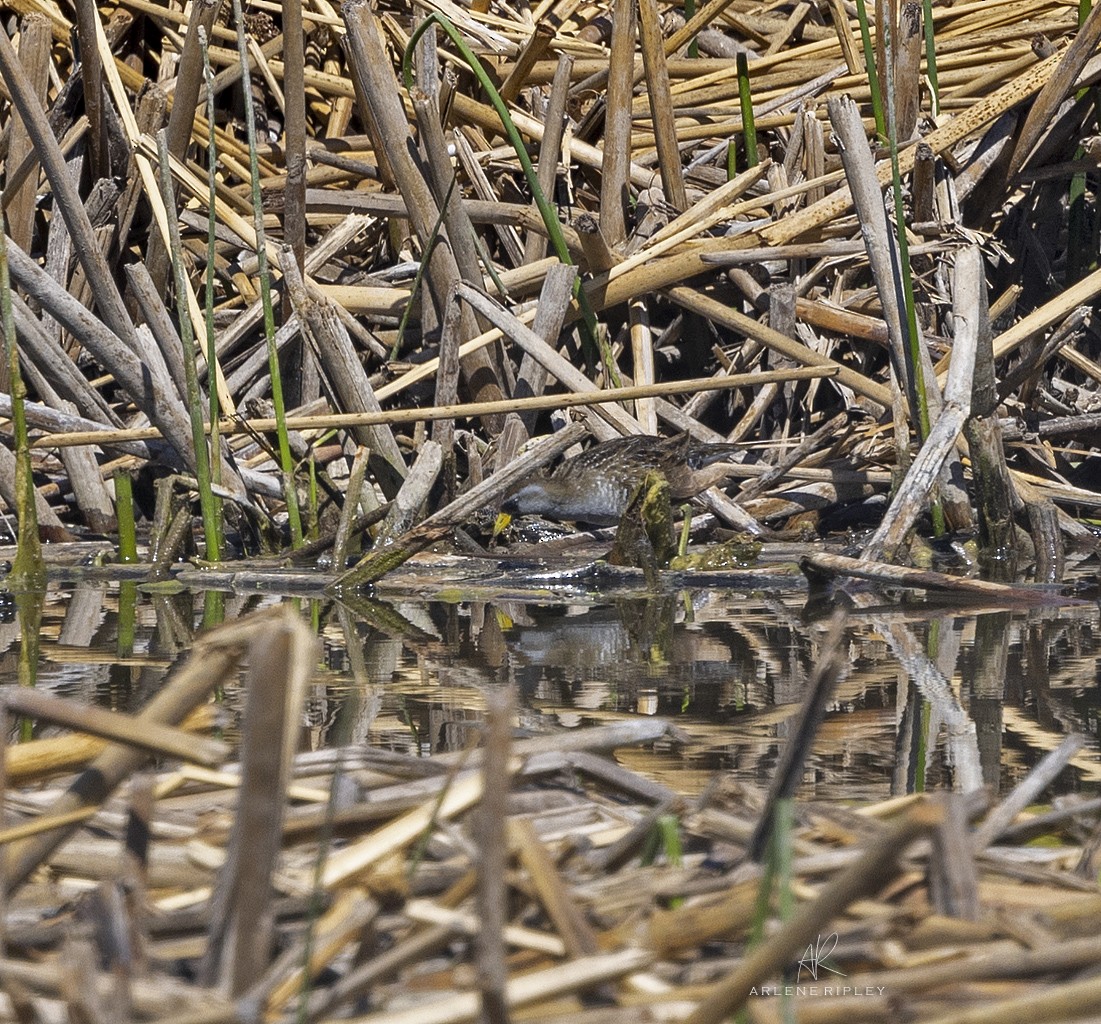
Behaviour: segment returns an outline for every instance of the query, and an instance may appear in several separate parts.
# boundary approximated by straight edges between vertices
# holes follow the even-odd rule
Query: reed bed
[[[702,496],[704,528],[750,547],[853,530],[850,552],[813,551],[802,563],[808,576],[849,575],[998,606],[1067,600],[1044,590],[930,570],[929,535],[977,536],[986,574],[1059,582],[1068,546],[1092,546],[1099,366],[1096,89],[1101,13],[1049,0],[987,0],[981,4],[710,1],[675,9],[644,1],[382,5],[348,2],[54,4],[9,4],[0,40],[2,199],[0,412],[13,426],[0,451],[0,495],[18,520],[22,682],[32,679],[36,632],[26,590],[42,582],[36,539],[110,536],[121,576],[154,584],[314,593],[376,583],[425,546],[502,546],[489,514],[511,487],[578,444],[626,433],[681,433],[745,446],[738,487]],[[1001,801],[983,790],[848,807],[797,800],[798,777],[836,679],[842,624],[821,628],[824,653],[767,794],[717,781],[693,799],[630,767],[633,751],[684,742],[665,722],[642,718],[516,741],[508,695],[487,694],[482,748],[423,759],[360,747],[298,752],[300,711],[318,659],[312,632],[289,606],[191,637],[166,686],[133,717],[20,688],[0,693],[4,723],[48,722],[83,734],[6,748],[0,847],[0,1015],[5,1019],[216,1021],[645,1021],[798,1020],[1047,1021],[1098,1015],[1096,801],[1067,798],[1043,813],[1030,811],[1058,772],[1081,761],[1080,737],[1067,737]],[[958,751],[969,750],[950,691],[913,634],[895,627],[888,642],[907,675],[928,688]],[[236,746],[211,733],[209,694],[230,686],[245,694]],[[404,594],[439,585],[425,559],[406,567]],[[854,611],[880,629],[885,613],[856,595]],[[654,590],[645,565],[635,592]]]
[[[0,366],[0,412],[27,426],[38,531],[49,540],[122,529],[123,559],[133,557],[131,493],[165,564],[199,549],[208,561],[341,539],[343,558],[392,540],[397,551],[345,580],[366,583],[413,551],[461,532],[464,546],[493,543],[478,512],[501,500],[517,452],[573,415],[591,437],[687,431],[700,440],[737,440],[768,478],[704,499],[711,521],[762,537],[785,531],[828,533],[841,521],[883,526],[861,544],[865,561],[907,561],[917,533],[978,534],[986,560],[1058,581],[1064,545],[1092,542],[1081,520],[1099,500],[1091,475],[1099,342],[1088,310],[1098,295],[1094,46],[1101,16],[1044,0],[994,0],[981,4],[759,4],[750,0],[711,0],[688,13],[643,3],[371,7],[364,1],[236,5],[200,0],[185,14],[174,4],[129,0],[107,7],[16,5],[0,41],[4,99],[3,198],[20,371]],[[16,508],[15,458],[0,465],[3,499]],[[854,468],[883,478],[842,483]],[[346,494],[358,451],[356,494]]]
[[[718,1022],[744,1010],[748,1020],[987,1021],[1092,1019],[1100,1003],[1095,799],[1073,794],[1037,811],[1037,798],[1079,753],[1083,738],[1069,735],[1000,800],[984,789],[847,806],[790,798],[821,703],[809,699],[796,718],[769,793],[718,779],[692,799],[630,767],[635,756],[680,742],[665,720],[635,718],[544,737],[513,739],[507,689],[488,693],[483,747],[425,758],[360,745],[305,752],[298,743],[300,705],[317,663],[316,638],[298,613],[286,605],[206,631],[180,659],[162,692],[131,716],[16,687],[0,690],[0,704],[8,718],[79,729],[6,749],[4,767],[21,789],[8,792],[0,832],[6,893],[0,973],[0,1020],[69,1018],[214,1022],[355,1020],[380,1024],[491,1019]],[[837,618],[816,632],[821,658],[806,687],[826,698],[836,684],[844,622]],[[243,692],[236,748],[210,735],[212,690]]]

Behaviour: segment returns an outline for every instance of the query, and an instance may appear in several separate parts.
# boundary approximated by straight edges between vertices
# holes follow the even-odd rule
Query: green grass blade
[[[419,40],[432,24],[437,24],[443,29],[475,76],[501,120],[506,135],[517,156],[557,258],[564,264],[574,265],[555,211],[539,184],[537,174],[522,138],[513,121],[504,102],[484,67],[452,23],[440,13],[432,12],[421,22],[410,38],[402,57],[403,83],[408,91],[413,85],[412,55]],[[592,306],[578,278],[574,286],[574,294],[581,312],[585,338],[590,349],[589,358],[598,355],[611,379],[618,382],[618,375],[611,352],[598,323]]]
[[[258,271],[263,311],[264,331],[268,352],[272,394],[277,430],[278,449],[288,515],[292,547],[297,548],[303,543],[302,525],[295,481],[295,465],[290,448],[286,422],[286,414],[277,349],[275,345],[274,312],[271,299],[271,284],[263,222],[263,205],[260,187],[256,137],[255,115],[251,95],[251,81],[241,0],[232,0],[237,29],[238,51],[241,69],[249,153],[251,191],[257,247]]]
[[[167,145],[166,131],[162,129],[156,135],[159,159],[159,184],[166,209],[169,234],[168,245],[174,276],[179,327],[183,350],[186,397],[191,425],[200,503],[204,527],[206,560],[217,560],[220,531],[211,484],[210,463],[203,411],[198,382],[193,330],[187,306],[187,285]]]
[[[865,0],[856,0],[856,4],[865,64],[868,77],[877,136],[883,140],[888,136],[882,95],[880,90],[873,46],[871,40]]]
[[[740,110],[742,119],[747,169],[757,166],[759,162],[757,146],[757,139],[748,72],[748,62],[745,54],[740,52],[736,56],[736,64]]]
[[[934,117],[939,116],[939,88],[932,7],[932,0],[923,0],[923,21],[927,69],[926,74],[931,88],[931,109]]]
[[[220,406],[217,382],[217,358],[214,325],[214,305],[216,246],[216,194],[217,146],[214,128],[216,112],[213,69],[210,62],[208,41],[204,29],[200,25],[199,36],[203,59],[203,71],[206,90],[206,112],[208,128],[208,206],[207,264],[205,280],[204,317],[206,332],[206,347],[208,396],[208,405],[210,420],[210,449],[212,454],[211,477],[215,486],[222,483],[222,469],[220,433],[219,428]],[[217,512],[216,520],[219,530],[216,547],[216,557],[219,561],[223,555],[222,503],[220,498],[215,497]]]
[[[17,546],[11,574],[13,585],[20,589],[35,589],[44,583],[45,573],[38,527],[28,433],[24,406],[26,391],[21,372],[12,306],[12,296],[7,251],[6,220],[0,215],[0,316],[9,371],[16,464]]]

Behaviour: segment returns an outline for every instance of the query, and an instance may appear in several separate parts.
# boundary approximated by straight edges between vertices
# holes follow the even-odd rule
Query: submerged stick
[[[1047,586],[1040,587],[1016,586],[989,581],[953,576],[937,572],[819,552],[814,552],[804,556],[800,564],[808,575],[822,576],[847,575],[891,586],[904,586],[933,591],[939,590],[999,599],[1010,605],[1051,605],[1068,606],[1082,603],[1077,599],[1064,595],[1060,589]]]

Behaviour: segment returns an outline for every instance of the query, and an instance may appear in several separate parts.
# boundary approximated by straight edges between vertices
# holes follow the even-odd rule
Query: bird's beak
[[[500,512],[495,521],[492,532],[492,539],[496,539],[510,524],[512,520],[512,515],[506,512]]]

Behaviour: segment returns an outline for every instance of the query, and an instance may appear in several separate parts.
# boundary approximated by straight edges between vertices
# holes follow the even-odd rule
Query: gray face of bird
[[[511,515],[522,515],[538,513],[545,508],[547,501],[547,482],[544,478],[536,481],[525,483],[506,498],[501,507],[502,511]]]

